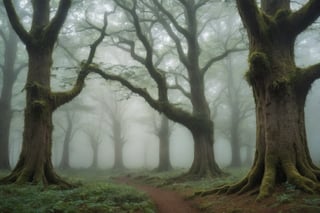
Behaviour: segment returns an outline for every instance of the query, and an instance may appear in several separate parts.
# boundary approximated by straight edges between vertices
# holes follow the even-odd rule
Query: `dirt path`
[[[154,186],[140,184],[135,182],[129,178],[127,177],[121,177],[116,179],[116,182],[129,185],[134,187],[139,190],[145,192],[153,201],[156,205],[158,213],[194,213],[201,212],[193,208],[189,202],[184,200],[178,193],[168,190],[154,187]]]

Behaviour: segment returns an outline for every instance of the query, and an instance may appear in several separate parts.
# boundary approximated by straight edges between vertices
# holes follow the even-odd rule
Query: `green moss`
[[[121,213],[130,212],[154,212],[155,210],[153,205],[146,195],[128,186],[122,186],[106,182],[93,182],[84,184],[83,186],[67,190],[59,190],[54,187],[44,187],[40,185],[6,185],[0,186],[0,212],[70,212],[117,212]]]
[[[249,58],[249,62],[250,66],[249,70],[245,75],[248,82],[251,83],[256,80],[259,79],[261,79],[267,76],[267,75],[270,71],[270,63],[268,57],[265,53],[261,52],[254,52],[250,54]]]
[[[268,57],[265,53],[261,52],[254,52],[250,54],[249,58],[249,62],[251,65],[267,67],[270,67],[269,60],[268,62]]]

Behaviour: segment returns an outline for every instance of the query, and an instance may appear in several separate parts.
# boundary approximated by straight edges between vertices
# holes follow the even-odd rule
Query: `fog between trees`
[[[255,116],[253,94],[244,77],[248,69],[252,69],[247,63],[248,50],[251,46],[234,4],[223,1],[191,1],[187,3],[166,0],[162,5],[157,1],[116,1],[74,1],[70,9],[66,20],[57,39],[48,34],[48,43],[44,42],[53,54],[53,64],[45,64],[46,69],[52,69],[48,76],[39,79],[48,85],[50,96],[55,96],[54,108],[72,99],[81,89],[74,85],[79,72],[94,72],[101,75],[101,70],[107,73],[103,78],[115,80],[134,90],[133,92],[116,83],[104,80],[98,75],[89,74],[85,82],[84,89],[78,97],[57,109],[53,114],[53,166],[59,167],[63,153],[64,141],[70,121],[74,126],[69,139],[69,164],[71,168],[89,168],[96,159],[95,169],[111,169],[115,161],[116,136],[122,144],[123,166],[128,169],[137,168],[155,169],[159,162],[159,140],[154,133],[153,124],[159,121],[158,111],[177,123],[170,125],[170,160],[173,168],[188,168],[190,174],[218,176],[222,174],[220,169],[230,165],[235,166],[251,165],[255,149]],[[37,11],[39,2],[32,6],[26,1],[22,1],[18,4],[14,4],[22,24],[27,30],[20,32],[20,37],[29,49],[29,58],[38,53],[39,45],[28,42],[32,37],[38,38],[37,30],[47,33],[45,26],[51,26],[53,34],[59,32],[50,21],[55,14],[59,1],[54,1],[50,4],[51,10],[46,10],[47,15]],[[11,105],[14,110],[10,130],[9,151],[11,168],[17,164],[22,138],[24,97],[29,88],[38,88],[37,84],[24,86],[27,70],[20,73],[13,89],[13,99]],[[318,124],[319,118],[317,111],[319,107],[319,83],[315,82],[310,90],[305,106],[308,144],[314,164],[319,162]],[[295,43],[295,61],[297,66],[304,67],[318,62],[317,32],[319,27],[317,23],[299,35]],[[5,42],[10,30],[8,19],[1,13],[2,38],[1,42]],[[22,66],[27,57],[20,43],[17,55],[16,69]],[[39,21],[31,22],[31,12],[46,15],[46,24]],[[113,128],[115,113],[120,113],[118,128]],[[5,91],[5,72],[1,72],[2,93]],[[5,56],[7,48],[4,44],[0,49],[0,53]],[[292,9],[299,9],[302,5],[292,2]],[[262,5],[267,12],[268,1],[262,1]],[[1,68],[5,70],[6,61],[4,56]],[[107,112],[116,106],[120,111]],[[40,86],[40,97],[45,96]],[[205,155],[198,150],[209,150]],[[31,35],[24,35],[31,28]],[[114,134],[121,129],[119,136]],[[33,59],[32,63],[36,64],[37,60]],[[132,93],[145,97],[143,99]],[[63,93],[71,89],[71,93]]]

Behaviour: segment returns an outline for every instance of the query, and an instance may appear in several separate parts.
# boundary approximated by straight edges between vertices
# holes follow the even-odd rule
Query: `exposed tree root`
[[[256,194],[258,188],[258,193],[257,202],[271,195],[274,189],[277,185],[286,181],[304,192],[313,194],[316,193],[320,193],[320,186],[319,169],[312,167],[300,166],[299,171],[296,167],[291,161],[281,161],[281,165],[279,168],[279,161],[275,161],[271,159],[269,159],[263,168],[259,163],[254,165],[251,170],[246,177],[237,183],[236,184],[224,185],[221,186],[212,190],[202,192],[198,192],[194,195],[205,196],[212,194],[241,194],[246,193],[251,191],[250,195],[251,194]],[[280,177],[283,172],[286,178],[283,181]]]
[[[55,185],[59,187],[64,189],[73,188],[76,186],[64,180],[59,176],[52,170],[48,170],[44,171],[39,169],[35,170],[31,170],[26,168],[20,168],[16,167],[16,169],[12,171],[9,175],[1,179],[0,180],[0,184],[34,184],[32,185],[42,184],[45,186],[51,185]]]

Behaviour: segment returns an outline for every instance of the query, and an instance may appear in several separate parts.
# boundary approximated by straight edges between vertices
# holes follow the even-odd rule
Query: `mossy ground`
[[[18,185],[14,184],[10,185],[0,185],[0,212],[15,212],[19,213],[22,212],[26,213],[31,212],[82,212],[147,212],[155,212],[153,203],[148,199],[146,195],[130,187],[122,185],[115,184],[109,179],[110,175],[105,172],[85,171],[67,171],[60,174],[78,186],[72,189],[62,190],[56,187],[52,186],[45,187],[40,185]],[[8,173],[6,172],[0,172],[0,177]]]
[[[257,194],[229,195],[222,195],[214,194],[202,197],[194,195],[195,193],[212,189],[223,184],[227,184],[236,182],[243,178],[247,172],[249,168],[239,169],[232,168],[223,170],[231,175],[221,178],[210,179],[205,178],[194,181],[175,182],[171,182],[171,179],[187,171],[185,170],[175,170],[168,172],[133,171],[119,171],[115,173],[110,171],[78,170],[70,170],[58,173],[69,181],[76,183],[80,183],[77,188],[66,190],[61,190],[54,187],[49,187],[25,185],[6,185],[0,186],[0,212],[111,212],[155,212],[155,208],[151,201],[145,195],[130,187],[117,184],[114,183],[114,178],[121,176],[126,176],[140,184],[154,185],[156,187],[162,187],[179,192],[183,196],[190,201],[198,208],[202,211],[207,213],[214,212],[235,212],[239,213],[256,212],[262,213],[267,212],[277,213],[284,212],[297,212],[316,213],[320,212],[320,195],[307,194],[294,188],[295,187],[287,183],[277,186],[275,190],[271,196],[259,202],[256,201]],[[9,172],[0,172],[0,177],[8,173]]]
[[[229,169],[223,169],[231,175],[222,178],[208,179],[206,178],[195,181],[175,182],[171,182],[171,178],[184,171],[175,171],[164,173],[140,173],[131,175],[137,182],[149,184],[159,187],[163,187],[177,191],[190,201],[200,210],[207,213],[214,212],[230,212],[245,213],[249,212],[256,213],[282,213],[286,212],[297,213],[301,212],[312,213],[316,213],[320,212],[320,195],[314,194],[307,194],[297,189],[292,185],[286,183],[281,185],[278,185],[270,197],[266,198],[259,202],[256,201],[258,191],[252,194],[252,191],[249,193],[241,195],[224,195],[214,194],[203,197],[199,195],[195,196],[195,193],[210,190],[221,185],[234,183],[240,180],[245,176],[249,169],[250,168],[227,168]]]

